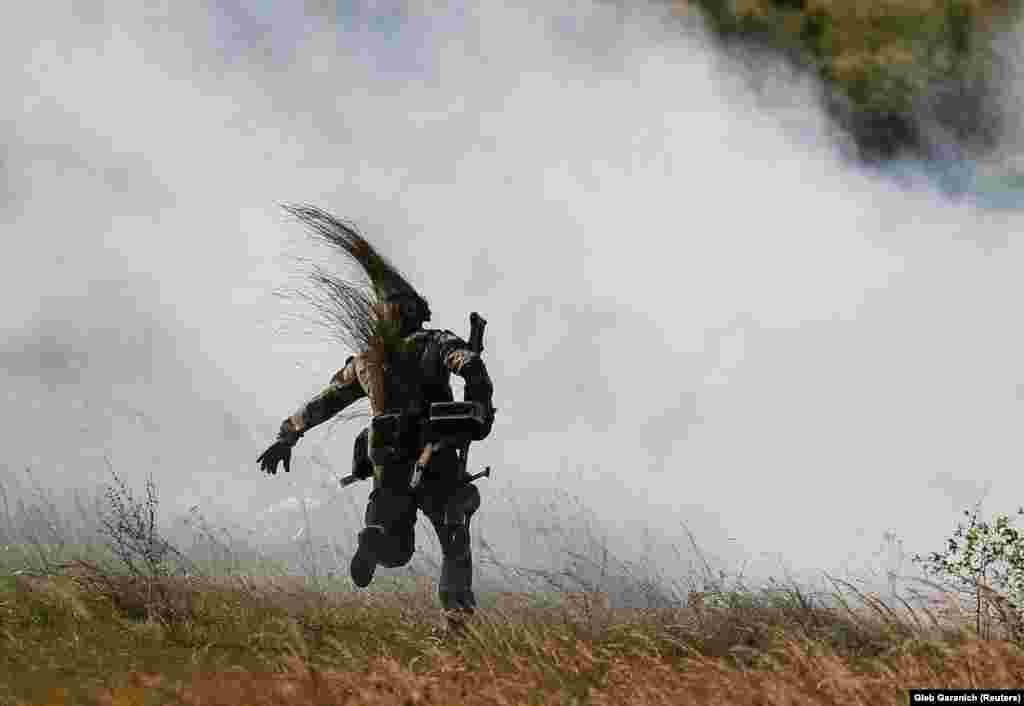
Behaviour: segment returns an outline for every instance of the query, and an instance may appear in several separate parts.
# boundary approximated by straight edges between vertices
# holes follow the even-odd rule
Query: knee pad
[[[469,483],[458,488],[447,502],[445,509],[445,525],[464,525],[481,504],[480,494],[475,484]]]

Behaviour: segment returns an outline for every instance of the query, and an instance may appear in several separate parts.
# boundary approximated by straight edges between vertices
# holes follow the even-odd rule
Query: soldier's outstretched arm
[[[364,390],[356,378],[354,360],[350,357],[343,368],[336,373],[326,388],[283,421],[280,427],[277,440],[261,454],[257,461],[263,471],[271,475],[276,474],[277,464],[283,462],[285,472],[290,472],[290,463],[291,449],[304,434],[308,430],[328,420],[365,395]]]
[[[449,371],[463,378],[465,382],[465,400],[483,403],[486,417],[485,427],[480,437],[482,439],[489,435],[493,422],[495,410],[493,403],[493,385],[481,355],[473,350],[467,343],[453,333],[446,331],[440,337],[441,359]]]

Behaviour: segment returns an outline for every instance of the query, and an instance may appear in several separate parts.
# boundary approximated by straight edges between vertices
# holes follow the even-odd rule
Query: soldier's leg
[[[421,501],[421,507],[432,523],[438,535],[443,554],[441,575],[439,583],[439,599],[445,611],[471,613],[477,603],[472,589],[473,569],[470,536],[470,524],[473,513],[480,507],[480,493],[474,484],[465,484],[450,493],[426,495]]]
[[[414,551],[414,528],[416,520],[416,508],[414,496],[406,490],[395,490],[385,486],[374,490],[368,503],[366,515],[366,529],[381,528],[384,532],[377,544],[377,563],[390,568],[402,567],[409,562]]]
[[[417,508],[414,495],[407,488],[409,469],[405,464],[392,467],[378,467],[374,480],[374,489],[371,493],[365,515],[365,528],[359,533],[359,544],[350,566],[352,580],[359,588],[369,585],[377,565],[393,568],[407,564],[411,558],[414,550],[414,529]]]
[[[458,487],[448,498],[445,504],[443,521],[449,544],[448,553],[454,560],[464,556],[468,558],[471,551],[469,526],[471,517],[479,508],[481,501],[479,491],[473,483],[467,483]]]

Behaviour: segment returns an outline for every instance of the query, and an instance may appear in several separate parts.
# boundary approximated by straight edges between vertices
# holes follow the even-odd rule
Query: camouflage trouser
[[[472,590],[472,557],[468,540],[471,517],[480,505],[480,493],[474,484],[468,484],[458,477],[458,460],[453,448],[436,453],[418,488],[414,492],[408,488],[414,462],[377,465],[374,475],[374,486],[366,511],[365,524],[383,526],[386,537],[377,553],[377,563],[388,568],[402,567],[409,562],[415,549],[415,526],[418,511],[422,511],[432,523],[440,541],[443,555],[439,592],[440,603],[447,610],[472,610],[476,603]]]

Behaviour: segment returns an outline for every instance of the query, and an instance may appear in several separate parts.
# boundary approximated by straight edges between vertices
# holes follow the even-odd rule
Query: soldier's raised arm
[[[327,387],[283,421],[280,427],[277,440],[261,454],[257,461],[263,471],[269,474],[276,474],[277,465],[282,461],[286,472],[290,472],[290,463],[291,449],[304,434],[308,430],[328,420],[365,395],[363,388],[356,377],[354,359],[350,357],[343,368],[336,373]]]
[[[442,361],[449,371],[463,378],[465,385],[464,400],[478,402],[484,406],[485,426],[480,439],[486,438],[489,434],[493,424],[495,409],[493,405],[493,385],[481,355],[472,349],[468,343],[450,331],[442,331],[439,341]]]

